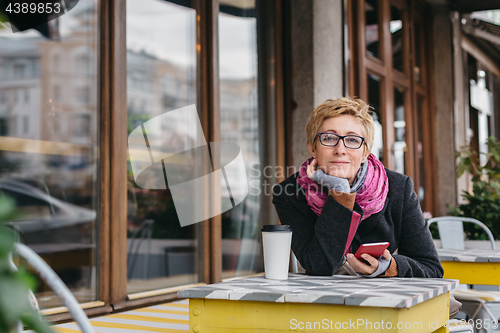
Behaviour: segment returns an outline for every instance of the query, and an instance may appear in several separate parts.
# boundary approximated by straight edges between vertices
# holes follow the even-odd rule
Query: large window
[[[157,293],[164,288],[174,288],[191,283],[216,282],[224,278],[251,274],[262,271],[260,232],[264,207],[269,207],[271,198],[260,192],[262,168],[275,160],[275,140],[265,122],[274,122],[276,97],[273,82],[275,78],[274,35],[275,2],[265,1],[220,1],[218,7],[209,7],[207,2],[189,1],[127,0],[127,121],[129,157],[127,196],[127,298],[137,300]],[[203,216],[203,221],[184,226],[187,217]],[[179,185],[204,178],[209,180],[179,190]],[[138,176],[133,172],[142,162],[146,176]],[[258,33],[262,28],[267,34]]]
[[[167,1],[147,0],[127,0],[127,134],[142,126],[139,137],[129,136],[129,156],[142,154],[146,163],[151,162],[148,151],[138,152],[147,138],[151,155],[159,156],[163,161],[154,160],[160,171],[169,170],[168,178],[172,183],[172,178],[182,173],[188,178],[195,178],[197,165],[186,160],[168,159],[169,156],[193,149],[193,142],[204,135],[197,126],[199,120],[179,116],[167,118],[162,118],[166,113],[197,103],[196,80],[196,10]],[[127,196],[127,292],[131,293],[197,282],[201,281],[199,240],[201,236],[198,224],[181,227],[174,201],[174,194],[163,180],[163,171],[160,183],[152,183],[152,178],[141,182],[134,175],[129,161]],[[201,202],[193,200],[193,209]]]
[[[223,278],[252,274],[263,271],[260,236],[261,225],[274,222],[269,188],[276,182],[272,174],[267,180],[267,192],[261,191],[264,167],[284,159],[284,149],[277,150],[275,132],[277,125],[285,121],[276,114],[279,107],[283,118],[283,97],[276,87],[282,78],[282,59],[275,55],[282,43],[276,18],[281,13],[275,1],[130,0],[110,1],[81,1],[66,14],[44,26],[13,34],[8,24],[0,23],[0,197],[10,196],[23,215],[9,224],[19,232],[21,240],[42,256],[70,288],[87,312],[96,314],[170,300],[176,297],[176,291],[186,285],[219,282]],[[66,309],[45,285],[40,284],[36,294],[45,313],[54,314],[57,320],[70,319]]]
[[[47,24],[13,34],[8,22],[0,26],[0,197],[11,197],[21,216],[10,224],[19,234],[20,240],[40,255],[59,275],[80,302],[89,302],[99,299],[98,287],[100,278],[98,257],[99,241],[98,224],[100,192],[99,181],[99,99],[98,0],[81,1],[66,14]],[[40,282],[35,293],[42,308],[60,306],[61,302],[48,287]]]
[[[221,141],[236,143],[241,150],[244,165],[225,170],[240,181],[231,187],[231,196],[240,197],[248,186],[248,193],[245,199],[222,215],[222,278],[252,274],[263,270],[260,230],[263,223],[262,203],[269,201],[269,196],[261,190],[262,171],[270,162],[268,157],[274,146],[274,136],[268,137],[265,124],[272,119],[275,109],[272,103],[274,88],[270,82],[275,79],[273,67],[268,65],[268,59],[272,59],[272,49],[268,46],[274,42],[272,22],[267,18],[274,13],[273,1],[247,1],[244,7],[240,1],[221,1],[218,20],[219,28],[219,65],[221,132]],[[223,160],[230,157],[223,152],[221,157]],[[265,34],[259,33],[265,30]]]

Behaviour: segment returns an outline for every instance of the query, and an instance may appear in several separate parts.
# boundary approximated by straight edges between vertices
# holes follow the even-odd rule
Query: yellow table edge
[[[458,279],[461,284],[473,284],[496,285],[500,285],[500,262],[474,262],[452,261],[441,261],[444,271],[444,279]]]
[[[394,308],[338,305],[334,304],[304,303],[286,303],[255,301],[243,301],[212,299],[201,299],[193,298],[189,300],[189,331],[194,333],[245,332],[319,332],[335,331],[366,332],[448,332],[446,325],[449,315],[449,291],[443,294],[409,308],[400,309]]]

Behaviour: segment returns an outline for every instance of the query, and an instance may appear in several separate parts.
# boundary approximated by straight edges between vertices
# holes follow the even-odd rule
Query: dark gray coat
[[[420,207],[418,198],[413,189],[413,183],[410,177],[386,169],[389,185],[389,191],[384,207],[380,212],[369,217],[361,222],[357,230],[351,245],[351,250],[354,254],[359,246],[364,243],[390,241],[388,250],[392,253],[397,249],[397,254],[392,255],[397,263],[398,277],[423,277],[438,278],[442,277],[444,272],[439,260],[435,246]],[[353,211],[340,204],[330,194],[327,199],[320,215],[316,215],[307,204],[304,192],[296,180],[298,172],[273,188],[273,201],[280,220],[282,224],[289,224],[293,230],[292,243],[292,249],[297,258],[308,274],[315,275],[333,275],[341,265],[351,222]],[[363,215],[361,208],[356,202],[353,210]]]

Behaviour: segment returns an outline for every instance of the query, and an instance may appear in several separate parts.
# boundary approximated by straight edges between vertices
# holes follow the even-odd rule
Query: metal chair
[[[463,250],[465,247],[464,243],[464,239],[463,222],[469,222],[478,225],[485,231],[489,238],[491,243],[492,250],[496,250],[494,237],[491,232],[486,225],[478,220],[473,218],[446,216],[428,219],[428,226],[435,222],[438,224],[438,228],[442,246],[443,249],[452,249]]]
[[[462,309],[473,321],[479,320],[484,323],[486,320],[490,322],[490,328],[486,329],[484,327],[475,331],[478,332],[493,332],[492,326],[494,321],[498,322],[498,318],[500,314],[500,292],[496,291],[480,291],[464,287],[466,290],[453,290],[454,297],[463,304]],[[460,217],[445,216],[428,219],[428,226],[435,222],[438,224],[438,229],[441,240],[441,245],[443,249],[452,249],[461,250],[465,249],[464,239],[463,222],[473,223],[480,226],[488,236],[491,243],[492,250],[496,250],[494,237],[486,225],[478,220],[472,218]]]

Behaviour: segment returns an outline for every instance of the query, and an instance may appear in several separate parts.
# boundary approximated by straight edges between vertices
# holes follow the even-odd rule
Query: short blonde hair
[[[344,97],[333,100],[329,99],[322,104],[316,107],[309,117],[308,123],[305,128],[307,136],[307,143],[313,145],[318,134],[321,126],[324,120],[342,115],[350,115],[360,120],[365,130],[364,136],[366,145],[365,152],[368,155],[372,148],[374,139],[374,125],[371,113],[370,106],[360,99],[357,99],[349,97]]]

